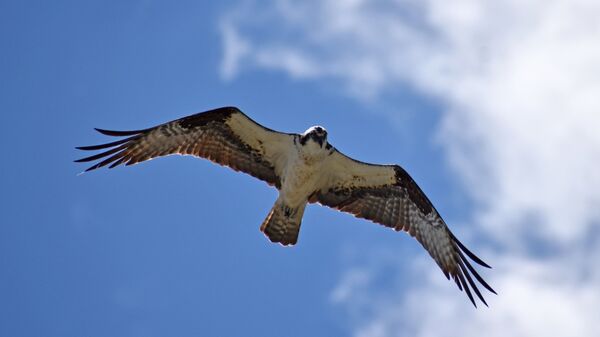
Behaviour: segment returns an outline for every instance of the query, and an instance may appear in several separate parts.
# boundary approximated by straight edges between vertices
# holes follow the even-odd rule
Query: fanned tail
[[[284,246],[293,245],[297,243],[302,218],[306,204],[295,208],[290,207],[284,204],[282,201],[278,200],[273,207],[259,229],[268,237],[270,241],[284,245]]]

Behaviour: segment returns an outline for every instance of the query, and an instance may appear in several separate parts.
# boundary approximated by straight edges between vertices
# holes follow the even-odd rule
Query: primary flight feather
[[[75,161],[80,162],[98,161],[86,171],[106,166],[110,168],[123,164],[130,165],[158,157],[172,154],[191,155],[208,159],[214,162],[251,175],[266,182],[279,190],[279,197],[259,229],[272,241],[286,246],[296,244],[304,211],[307,203],[318,203],[380,224],[398,231],[404,230],[419,241],[439,266],[447,278],[452,278],[460,289],[465,291],[471,302],[476,305],[471,289],[482,302],[487,305],[472,276],[489,291],[496,294],[472,266],[467,257],[484,267],[490,267],[470,251],[454,236],[427,197],[404,169],[397,165],[378,165],[361,162],[344,155],[328,142],[326,129],[317,125],[300,134],[277,132],[256,123],[235,107],[224,107],[189,116],[147,129],[132,131],[115,131],[95,129],[105,135],[126,138],[100,145],[77,147],[81,150],[105,150],[100,153]]]

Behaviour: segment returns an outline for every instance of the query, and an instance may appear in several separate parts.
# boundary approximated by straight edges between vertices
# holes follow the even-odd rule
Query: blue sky
[[[196,336],[200,335],[317,336],[348,335],[364,336],[453,335],[458,331],[470,335],[496,326],[499,333],[531,336],[564,331],[543,322],[548,316],[567,328],[564,335],[590,335],[600,330],[590,314],[599,302],[600,275],[582,261],[566,267],[573,280],[558,269],[582,256],[597,256],[599,180],[595,108],[600,104],[592,93],[598,81],[584,74],[598,65],[591,21],[576,19],[578,8],[559,1],[542,12],[536,6],[503,5],[503,15],[493,16],[495,9],[467,1],[450,11],[442,3],[366,4],[360,1],[255,2],[77,1],[4,1],[0,3],[0,39],[2,43],[0,95],[2,211],[0,215],[0,336]],[[76,175],[85,168],[71,161],[83,155],[73,148],[106,140],[91,128],[126,129],[142,128],[223,105],[236,105],[266,127],[298,133],[315,124],[326,126],[330,140],[338,149],[364,161],[402,164],[423,188],[455,233],[495,269],[483,273],[501,295],[489,298],[491,309],[475,310],[412,238],[325,208],[311,205],[306,211],[298,245],[288,249],[270,243],[257,229],[276,198],[276,191],[262,182],[202,160],[173,156],[130,167]],[[528,26],[528,15],[537,16],[539,25]],[[570,180],[558,179],[567,172],[574,172]],[[557,15],[564,24],[553,27]],[[551,55],[546,63],[538,55]],[[518,323],[506,328],[507,319]],[[585,10],[598,13],[596,5]],[[572,52],[558,52],[556,45]]]
[[[275,191],[262,182],[197,159],[172,157],[124,169],[77,175],[84,167],[71,162],[81,155],[73,147],[104,141],[91,128],[99,127],[123,129],[145,127],[222,105],[236,105],[267,126],[288,131],[302,131],[315,123],[327,126],[335,145],[364,160],[409,163],[414,172],[427,160],[439,161],[426,137],[415,142],[420,148],[412,152],[406,144],[398,144],[395,131],[383,119],[364,114],[365,107],[310,83],[298,83],[278,74],[251,72],[234,81],[224,82],[218,72],[222,51],[217,19],[227,5],[216,6],[191,2],[170,3],[40,2],[3,4],[2,37],[8,52],[3,58],[2,123],[7,127],[1,137],[6,156],[2,170],[3,200],[1,247],[3,258],[1,334],[15,336],[62,336],[265,335],[347,334],[345,318],[328,299],[343,269],[343,247],[364,250],[387,244],[400,252],[419,252],[419,247],[406,237],[329,210],[310,207],[306,214],[298,247],[287,249],[272,244],[257,230],[277,196]],[[435,197],[435,181],[444,181],[443,173],[427,170],[417,174]],[[419,125],[420,116],[410,116],[415,127],[427,133],[428,126]]]

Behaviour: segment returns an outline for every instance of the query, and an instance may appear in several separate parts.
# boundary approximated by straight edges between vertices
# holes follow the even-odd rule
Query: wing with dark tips
[[[192,115],[147,129],[131,131],[116,131],[100,129],[95,129],[104,135],[125,138],[99,145],[77,147],[77,149],[88,151],[104,151],[75,161],[77,162],[97,162],[85,171],[89,171],[106,166],[112,168],[121,165],[131,165],[158,157],[174,154],[191,155],[208,159],[216,163],[230,167],[237,171],[242,171],[276,186],[280,185],[281,168],[290,147],[293,143],[293,135],[268,129],[253,121],[238,109],[233,107],[224,107]]]
[[[473,261],[484,267],[491,268],[463,245],[452,233],[429,200],[416,183],[399,165],[377,165],[360,162],[350,158],[335,150],[327,164],[328,179],[327,187],[318,192],[311,200],[394,229],[398,231],[402,230],[407,232],[418,240],[436,262],[447,278],[453,278],[460,290],[464,290],[471,302],[476,306],[472,291],[483,303],[487,304],[473,277],[484,287],[492,293],[497,294],[483,279],[471,264],[467,256]]]

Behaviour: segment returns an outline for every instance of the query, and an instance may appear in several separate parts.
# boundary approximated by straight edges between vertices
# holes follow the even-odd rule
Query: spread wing
[[[404,230],[417,239],[436,262],[448,279],[452,277],[461,291],[464,289],[472,303],[476,306],[470,288],[474,291],[480,300],[487,305],[471,275],[488,290],[496,294],[477,272],[466,257],[485,267],[491,268],[470,251],[454,236],[429,200],[408,173],[398,165],[376,165],[360,162],[346,156],[335,149],[326,164],[329,176],[327,185],[310,200],[392,228],[397,231]]]
[[[208,159],[216,163],[230,167],[235,170],[244,172],[275,186],[280,187],[281,169],[288,149],[293,143],[293,134],[287,134],[268,129],[253,121],[238,109],[233,107],[224,107],[192,115],[147,129],[132,131],[112,131],[100,129],[95,129],[104,135],[122,137],[126,138],[100,145],[77,147],[81,150],[104,150],[104,152],[80,159],[75,162],[99,161],[85,171],[93,170],[110,164],[109,169],[123,164],[131,165],[158,157],[174,154],[191,155]]]

